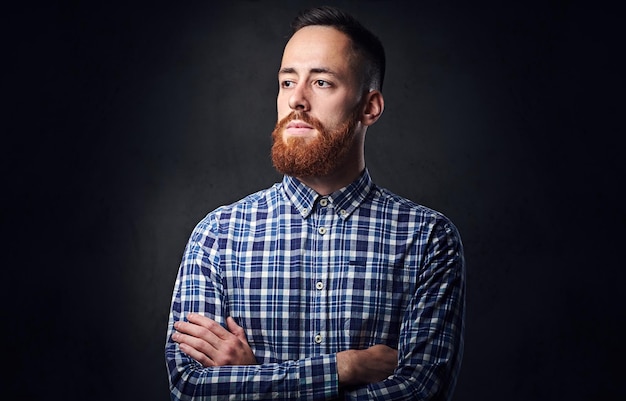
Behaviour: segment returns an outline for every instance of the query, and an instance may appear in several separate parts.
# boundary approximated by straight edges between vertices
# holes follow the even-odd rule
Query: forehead
[[[338,72],[348,72],[352,58],[351,43],[348,36],[334,28],[323,26],[307,26],[297,31],[290,39],[285,47],[281,64],[281,68],[288,68],[308,70],[318,68],[326,68],[334,70]]]

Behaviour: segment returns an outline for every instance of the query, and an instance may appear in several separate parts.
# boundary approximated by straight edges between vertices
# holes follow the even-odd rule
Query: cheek
[[[349,115],[341,113],[333,112],[329,112],[326,117],[321,120],[323,124],[328,130],[333,131],[339,127],[345,124],[345,123],[349,117]]]
[[[344,102],[322,102],[317,106],[318,116],[327,128],[332,130],[346,123],[347,120],[353,118],[356,106],[348,107],[346,98]]]
[[[291,111],[291,110],[288,103],[288,98],[279,94],[277,97],[276,106],[278,117],[279,120],[283,118],[288,115]]]

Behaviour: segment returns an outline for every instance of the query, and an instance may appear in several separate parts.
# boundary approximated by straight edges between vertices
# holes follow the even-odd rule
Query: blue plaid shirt
[[[218,400],[324,400],[343,399],[366,400],[449,400],[455,384],[463,347],[464,301],[464,262],[461,240],[455,227],[445,216],[375,186],[366,170],[351,185],[328,196],[321,196],[294,178],[286,176],[281,183],[211,212],[196,226],[186,247],[175,285],[167,333],[166,356],[172,399]],[[259,364],[251,366],[225,366],[205,368],[184,354],[171,339],[173,324],[191,312],[202,314],[225,325],[225,317],[232,316],[243,329]],[[339,388],[336,367],[336,352],[349,349],[363,349],[376,344],[384,344],[398,349],[398,366],[393,375],[384,381],[353,389]]]

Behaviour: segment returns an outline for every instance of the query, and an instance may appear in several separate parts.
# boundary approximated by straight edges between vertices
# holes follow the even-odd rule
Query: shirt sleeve
[[[177,344],[170,338],[174,332],[174,323],[182,319],[190,312],[198,313],[214,320],[225,326],[225,321],[228,314],[221,278],[218,247],[216,237],[213,233],[217,230],[216,223],[207,218],[196,226],[187,245],[175,284],[169,318],[165,351],[172,400],[270,400],[288,400],[292,399],[311,400],[321,400],[334,399],[338,396],[338,381],[335,355],[321,355],[298,360],[247,366],[233,366],[205,367],[182,352]]]
[[[347,392],[345,398],[351,400],[447,400],[451,398],[460,366],[463,349],[464,317],[465,309],[465,265],[461,240],[456,228],[445,219],[434,224],[427,244],[424,265],[418,278],[417,289],[403,317],[398,348],[399,365],[392,376],[381,382]]]

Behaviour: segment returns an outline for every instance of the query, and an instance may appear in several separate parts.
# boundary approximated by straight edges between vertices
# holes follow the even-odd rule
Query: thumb
[[[245,334],[245,332],[243,328],[237,324],[233,318],[229,316],[226,321],[228,330],[238,338],[242,341],[245,341],[247,344],[247,338]]]

